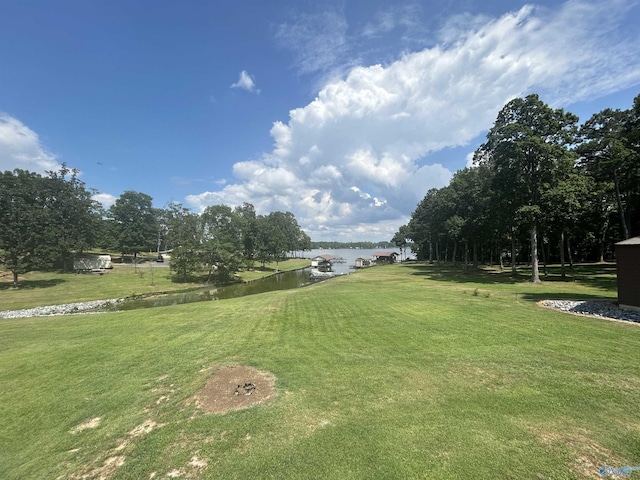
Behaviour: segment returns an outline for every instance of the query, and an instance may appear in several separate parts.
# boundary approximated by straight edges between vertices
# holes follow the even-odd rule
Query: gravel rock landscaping
[[[0,311],[0,319],[9,319],[59,315],[101,313],[100,309],[106,310],[113,309],[119,303],[123,301],[122,299],[109,299],[107,300],[102,300],[56,305],[38,307],[27,309],[18,310]]]
[[[540,303],[544,306],[553,308],[568,312],[589,315],[604,318],[640,323],[640,312],[619,308],[613,301],[582,301],[560,300],[546,300]]]

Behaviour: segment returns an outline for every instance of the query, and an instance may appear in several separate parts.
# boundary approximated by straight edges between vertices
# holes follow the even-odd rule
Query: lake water
[[[397,249],[316,249],[305,252],[303,256],[311,258],[321,255],[326,255],[326,254],[345,259],[346,263],[335,263],[333,266],[333,271],[337,273],[344,274],[349,273],[354,271],[352,267],[355,265],[355,260],[358,258],[372,259],[373,253],[380,251],[394,251],[400,254],[400,250],[396,248]]]

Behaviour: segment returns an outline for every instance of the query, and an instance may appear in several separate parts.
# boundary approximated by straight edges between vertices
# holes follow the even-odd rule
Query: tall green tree
[[[166,242],[172,248],[170,269],[186,282],[189,276],[201,269],[200,248],[202,242],[201,227],[198,214],[197,215],[177,202],[173,202],[168,205],[163,215],[163,220],[167,230],[166,237]]]
[[[575,143],[578,117],[561,109],[553,110],[535,95],[530,95],[523,99],[518,98],[511,101],[500,111],[494,125],[487,135],[487,140],[476,154],[476,158],[482,158],[493,171],[493,190],[508,201],[512,205],[514,218],[522,225],[527,225],[530,233],[530,250],[532,270],[531,282],[539,282],[538,251],[538,228],[541,221],[547,213],[543,199],[543,193],[557,182],[557,173],[561,164],[570,164],[573,160],[568,147]]]
[[[439,190],[434,187],[427,192],[414,211],[408,224],[408,236],[413,242],[411,248],[416,255],[418,260],[423,260],[428,259],[431,263],[433,260],[433,242],[434,232],[437,228],[434,220],[436,207],[436,200]]]
[[[278,267],[278,263],[285,258],[289,247],[288,239],[281,223],[283,217],[280,212],[273,212],[265,216],[261,215],[256,218],[256,245],[257,257],[264,267],[266,262],[271,261],[276,261],[276,270]]]
[[[64,262],[69,260],[73,251],[81,251],[92,246],[94,239],[94,229],[97,220],[96,205],[91,199],[82,182],[77,179],[77,171],[71,171],[63,165],[59,172],[51,172],[45,177],[38,174],[22,170],[7,171],[0,174],[0,262],[13,273],[14,285],[18,285],[18,276],[33,270],[52,268],[57,262],[64,266]]]
[[[286,246],[286,252],[294,252],[300,250],[304,250],[304,243],[306,243],[305,233],[301,229],[293,213],[277,211],[270,214],[269,213],[270,221],[275,224],[280,231],[284,234]]]
[[[593,195],[593,183],[591,178],[583,174],[575,166],[558,173],[558,180],[549,188],[542,193],[543,202],[547,207],[547,214],[542,221],[547,231],[555,230],[558,242],[558,250],[561,267],[561,275],[564,279],[566,275],[566,261],[565,252],[570,252],[570,240],[591,207],[591,199]]]
[[[237,206],[234,210],[235,215],[240,227],[243,249],[243,254],[244,260],[247,266],[252,267],[253,265],[256,254],[257,242],[256,235],[256,219],[257,217],[255,207],[251,204],[246,202],[241,205]]]
[[[53,240],[51,255],[62,267],[66,271],[72,267],[73,252],[81,252],[92,247],[96,244],[100,218],[100,211],[98,203],[91,199],[91,192],[87,191],[83,182],[78,179],[79,170],[69,169],[63,164],[59,171],[48,172],[48,176],[43,182],[46,187],[44,191],[48,220],[46,228],[46,237]]]
[[[490,200],[490,177],[489,172],[485,165],[479,165],[473,168],[466,168],[455,173],[448,187],[449,193],[449,217],[445,223],[447,234],[455,242],[461,239],[464,243],[465,264],[465,270],[469,263],[468,255],[469,251],[469,244],[472,244],[474,268],[478,266],[478,250],[480,245],[489,243],[495,235],[490,228],[490,217],[487,213]]]
[[[406,249],[409,243],[409,227],[406,225],[402,225],[394,235],[391,241],[393,244],[401,250],[401,256],[406,256]]]
[[[109,212],[115,223],[118,250],[124,254],[133,254],[135,260],[139,252],[155,250],[157,241],[158,223],[156,212],[152,205],[152,197],[144,193],[133,191],[125,191],[110,208]]]
[[[593,115],[580,129],[581,144],[576,148],[580,156],[580,164],[586,173],[590,175],[601,187],[597,189],[607,198],[613,197],[616,204],[611,206],[618,212],[623,238],[629,238],[630,234],[628,211],[626,207],[630,199],[638,190],[639,175],[638,158],[632,147],[632,143],[624,136],[625,130],[630,122],[629,117],[631,112],[618,110],[606,109]]]
[[[207,281],[211,280],[212,273],[215,269],[219,281],[226,282],[230,280],[238,269],[242,261],[242,237],[241,224],[236,214],[229,206],[223,205],[208,206],[200,217],[202,234],[201,255],[204,265],[208,272]]]
[[[633,106],[628,112],[628,114],[623,132],[623,136],[626,147],[632,152],[629,173],[626,179],[632,187],[630,190],[628,210],[629,214],[631,235],[640,235],[640,94],[634,98]]]
[[[44,229],[48,222],[44,192],[44,179],[36,173],[16,169],[12,172],[6,171],[0,174],[0,248],[1,262],[13,275],[13,286],[18,286],[19,275],[30,271],[48,267],[51,263],[48,257],[50,240],[46,235]]]

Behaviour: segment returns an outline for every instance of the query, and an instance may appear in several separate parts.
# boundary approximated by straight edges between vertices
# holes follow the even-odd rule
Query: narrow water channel
[[[195,302],[228,299],[272,291],[299,288],[313,283],[310,279],[310,269],[305,269],[294,271],[284,272],[248,283],[234,284],[222,286],[211,286],[185,292],[173,293],[126,301],[118,305],[117,310],[130,310],[183,304]]]

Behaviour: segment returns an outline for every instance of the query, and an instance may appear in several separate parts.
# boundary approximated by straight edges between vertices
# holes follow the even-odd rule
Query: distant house
[[[379,251],[372,254],[372,256],[376,264],[386,264],[395,263],[398,255],[398,253],[389,251]]]
[[[372,260],[370,259],[360,257],[355,260],[355,264],[354,266],[356,269],[370,267],[372,264]]]
[[[324,255],[320,255],[312,258],[311,265],[312,269],[316,269],[322,272],[331,271],[332,265],[334,258],[335,257],[331,255],[326,254]]]
[[[640,310],[640,237],[634,237],[615,244],[617,265],[618,301],[620,307],[629,309]]]

